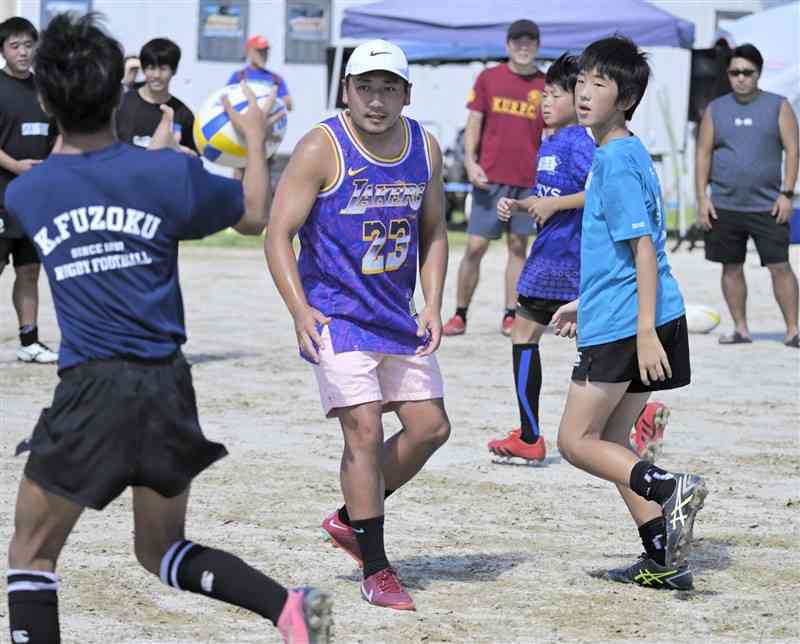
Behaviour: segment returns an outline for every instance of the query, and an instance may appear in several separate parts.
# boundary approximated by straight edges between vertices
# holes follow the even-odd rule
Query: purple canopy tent
[[[605,5],[589,0],[542,0],[526,3],[515,0],[496,0],[488,4],[485,0],[460,0],[456,2],[432,2],[428,0],[386,0],[346,9],[341,26],[341,37],[356,39],[385,38],[402,45],[411,62],[450,62],[505,58],[506,31],[510,23],[519,18],[528,18],[536,21],[541,31],[541,58],[554,58],[565,51],[580,52],[587,44],[618,32],[630,37],[640,46],[662,46],[691,48],[694,40],[694,25],[646,2],[639,0],[616,0]]]

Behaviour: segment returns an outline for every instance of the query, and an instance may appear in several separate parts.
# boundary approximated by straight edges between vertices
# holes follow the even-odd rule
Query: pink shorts
[[[434,355],[425,356],[388,354],[364,351],[354,351],[334,353],[329,330],[326,326],[322,333],[324,347],[319,351],[320,362],[313,367],[318,381],[323,411],[328,418],[334,417],[334,409],[378,401],[382,401],[386,405],[396,402],[438,399],[443,397],[443,382],[437,361]]]

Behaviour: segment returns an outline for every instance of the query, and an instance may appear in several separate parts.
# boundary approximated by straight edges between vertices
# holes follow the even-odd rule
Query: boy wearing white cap
[[[409,103],[411,86],[407,60],[401,48],[378,39],[356,47],[347,64],[342,95],[348,109],[313,128],[298,144],[282,177],[273,205],[266,250],[270,271],[293,318],[301,355],[314,365],[326,417],[339,418],[345,443],[339,476],[346,504],[326,518],[322,526],[334,543],[363,565],[362,597],[374,605],[404,610],[416,608],[386,557],[383,542],[384,498],[414,477],[433,453],[449,438],[450,426],[443,402],[443,383],[434,353],[441,341],[441,306],[448,254],[439,145],[417,122],[400,114]],[[395,412],[403,425],[401,430],[384,442],[382,413]],[[414,295],[418,263],[425,307],[416,314]],[[299,261],[295,256],[291,242],[296,233],[300,238]]]

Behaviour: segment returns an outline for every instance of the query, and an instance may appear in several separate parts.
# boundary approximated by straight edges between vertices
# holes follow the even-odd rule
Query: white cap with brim
[[[353,51],[346,65],[345,76],[362,74],[374,71],[385,71],[396,75],[410,83],[409,65],[406,56],[400,47],[382,39],[375,39],[360,45]]]

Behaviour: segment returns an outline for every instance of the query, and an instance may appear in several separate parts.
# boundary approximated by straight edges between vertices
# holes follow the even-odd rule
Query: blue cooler
[[[800,208],[795,208],[792,215],[790,219],[790,243],[796,244],[800,244]]]

